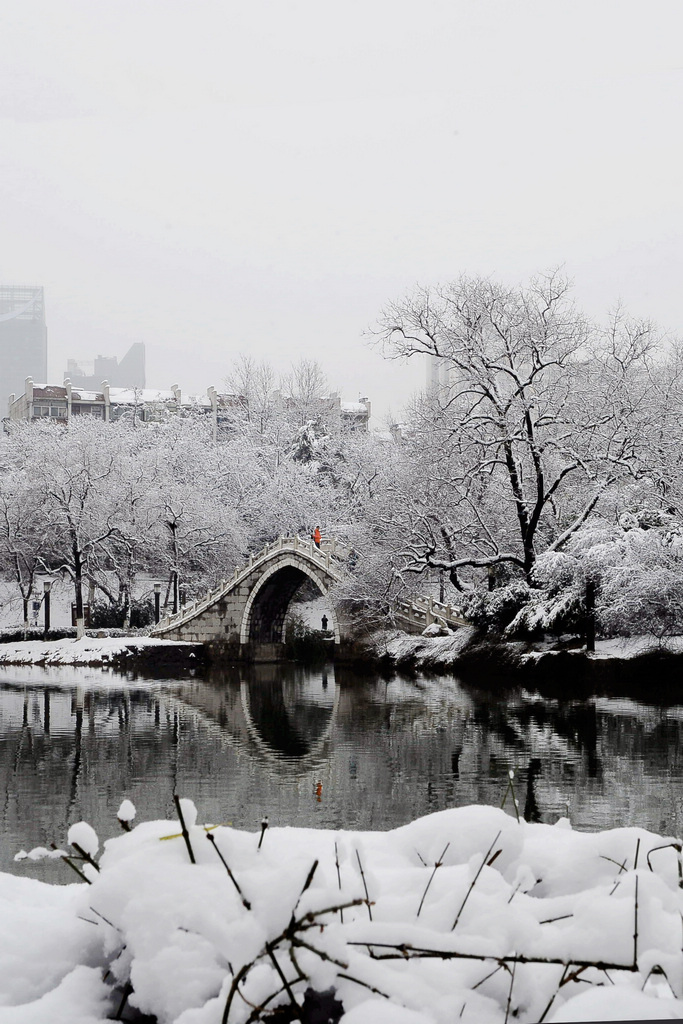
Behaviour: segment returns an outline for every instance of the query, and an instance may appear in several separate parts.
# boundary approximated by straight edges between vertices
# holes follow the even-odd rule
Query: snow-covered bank
[[[0,664],[17,665],[78,665],[82,666],[115,665],[144,661],[151,665],[156,661],[167,665],[173,661],[184,661],[196,659],[201,650],[200,645],[146,637],[136,638],[92,637],[85,636],[80,639],[65,639],[47,642],[34,640],[0,644]]]
[[[348,1024],[503,1024],[513,1018],[521,1022],[683,1018],[682,888],[679,844],[641,829],[623,828],[595,834],[575,833],[564,819],[554,826],[521,822],[491,807],[468,807],[439,812],[384,834],[285,828],[246,833],[223,825],[207,832],[190,801],[181,801],[187,836],[178,821],[148,822],[106,843],[98,867],[76,862],[92,883],[58,887],[8,875],[0,875],[0,1024],[100,1024],[115,1014],[122,999],[163,1024],[236,1024],[268,1020],[273,1008],[303,1001],[306,990],[324,993],[330,1019]],[[95,861],[99,842],[88,825],[72,826],[68,840]],[[307,1014],[282,1010],[275,1021],[307,1020]],[[128,822],[134,810],[126,801],[118,815]]]
[[[462,658],[463,654],[475,641],[480,634],[472,627],[463,627],[444,636],[411,635],[399,629],[380,631],[358,644],[359,660],[366,659],[370,661],[388,663],[393,666],[430,670],[452,670]]]
[[[660,641],[651,636],[614,638],[595,642],[595,653],[589,653],[577,643],[571,647],[551,640],[540,642],[513,641],[484,635],[472,627],[464,627],[444,635],[410,635],[400,630],[378,632],[358,645],[358,659],[406,670],[449,672],[464,676],[507,676],[521,683],[554,682],[561,686],[579,680],[585,685],[619,682],[630,687],[645,679],[650,687],[649,669],[656,668],[658,681],[664,686],[672,675],[677,683],[683,661],[683,637],[670,637]]]
[[[607,659],[630,660],[654,653],[678,655],[683,654],[683,637],[677,636],[669,637],[660,641],[651,636],[639,636],[635,637],[618,637],[605,640],[596,640],[595,645],[595,651],[588,656],[592,659]],[[550,644],[542,645],[538,644],[536,650],[526,651],[521,655],[523,660],[536,660],[546,655],[555,655],[563,652]],[[575,653],[587,653],[578,651]]]

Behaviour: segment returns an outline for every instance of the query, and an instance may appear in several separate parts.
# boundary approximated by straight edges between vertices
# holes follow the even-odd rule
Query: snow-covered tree
[[[24,629],[29,625],[29,603],[35,591],[36,577],[43,569],[52,547],[52,540],[49,514],[36,487],[36,483],[23,466],[15,466],[11,468],[7,465],[0,481],[0,563],[3,569],[18,587],[22,600]]]
[[[550,551],[539,556],[533,572],[534,587],[519,595],[518,614],[508,616],[507,634],[568,631],[581,632],[586,614],[585,600],[588,587],[595,591],[595,613],[599,630],[606,636],[648,634],[659,637],[683,632],[683,520],[658,508],[645,506],[623,512],[614,525],[598,520],[577,530],[562,552]]]
[[[558,273],[534,279],[527,288],[509,289],[483,278],[464,278],[440,288],[421,289],[385,310],[376,329],[387,355],[397,357],[431,356],[444,364],[443,384],[424,396],[413,409],[411,430],[406,439],[418,467],[414,484],[396,506],[414,525],[406,532],[405,557],[415,570],[427,565],[448,571],[456,587],[467,570],[494,570],[503,563],[516,567],[529,581],[539,552],[560,549],[593,513],[608,489],[621,479],[644,472],[646,429],[652,414],[647,398],[653,388],[649,371],[654,337],[649,324],[629,322],[619,312],[604,331],[594,327],[579,313],[570,300],[568,282]]]
[[[66,573],[73,583],[78,635],[82,635],[84,627],[83,590],[88,573],[89,559],[119,530],[113,481],[119,454],[118,436],[114,425],[91,421],[85,422],[74,421],[67,431],[62,425],[49,423],[28,424],[12,431],[10,449],[13,458],[21,460],[35,485],[32,489],[34,500],[39,501],[49,525],[50,551],[43,561],[50,571]]]

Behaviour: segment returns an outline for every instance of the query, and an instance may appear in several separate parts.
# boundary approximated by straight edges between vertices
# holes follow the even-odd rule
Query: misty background
[[[363,335],[385,304],[415,286],[480,272],[514,285],[536,272],[562,263],[586,312],[598,317],[621,298],[633,315],[651,317],[672,333],[681,332],[681,129],[683,12],[677,0],[554,0],[550,2],[353,0],[341,5],[309,0],[253,0],[248,5],[207,0],[126,0],[94,4],[88,0],[25,0],[0,14],[3,58],[0,67],[0,281],[45,286],[51,383],[61,383],[68,358],[122,357],[134,341],[146,345],[148,386],[165,388],[177,380],[185,393],[220,385],[239,352],[269,360],[282,371],[299,358],[317,359],[346,400],[369,395],[376,427],[425,382],[423,362],[386,364]]]

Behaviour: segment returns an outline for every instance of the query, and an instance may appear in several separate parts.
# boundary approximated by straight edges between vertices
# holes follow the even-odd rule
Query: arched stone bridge
[[[298,590],[306,583],[313,584],[322,596],[326,596],[333,585],[341,581],[341,560],[349,551],[338,546],[334,540],[324,541],[321,550],[314,543],[296,537],[282,537],[250,556],[248,564],[234,571],[233,576],[207,595],[185,606],[176,614],[162,619],[152,632],[153,637],[229,646],[259,659],[272,660],[278,657],[284,638],[285,619],[291,602]],[[337,610],[331,601],[329,607],[330,629],[338,646],[344,634]]]

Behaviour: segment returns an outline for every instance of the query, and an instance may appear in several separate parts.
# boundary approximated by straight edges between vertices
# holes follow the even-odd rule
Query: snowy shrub
[[[507,625],[503,634],[508,637],[531,637],[548,633],[578,633],[582,632],[585,615],[585,579],[576,558],[564,552],[549,551],[539,558],[534,568],[533,577],[534,586],[529,589],[529,598]]]
[[[129,609],[116,605],[99,601],[93,603],[90,607],[90,627],[94,629],[107,628],[123,628],[128,610]],[[149,626],[154,622],[154,604],[150,601],[133,601],[129,611],[130,627],[134,629]]]
[[[597,617],[603,632],[608,635],[651,635],[659,638],[683,631],[683,550],[681,546],[681,526],[671,514],[655,509],[646,508],[622,515],[612,540],[604,539],[597,543],[585,543],[585,537],[577,535],[574,551],[580,561],[583,574],[593,579],[597,586]]]
[[[465,1024],[626,1019],[680,1019],[683,1014],[681,847],[677,841],[637,828],[620,828],[594,834],[575,832],[565,818],[553,825],[528,823],[493,807],[471,806],[437,812],[385,833],[275,827],[251,832],[199,823],[193,802],[175,798],[180,820],[145,822],[106,842],[99,858],[99,839],[83,821],[68,833],[76,853],[57,852],[81,873],[81,884],[52,886],[27,878],[0,874],[0,986],[3,1020],[84,1024],[139,1018],[166,1024],[238,1024],[333,1021],[342,1024]],[[130,828],[133,808],[119,809],[122,823]],[[49,851],[37,848],[32,857],[37,866]]]
[[[683,632],[683,530],[671,513],[650,507],[620,514],[618,526],[611,527],[598,522],[582,528],[570,539],[563,551],[549,551],[539,556],[533,571],[533,587],[529,592],[529,599],[508,623],[505,632],[507,636],[525,636],[548,632],[581,634],[585,627],[587,585],[592,582],[596,591],[595,615],[597,631],[606,636],[650,635],[658,638]]]
[[[504,635],[509,638],[521,637],[528,638],[538,636],[548,633],[578,633],[582,632],[585,615],[584,595],[574,587],[562,591],[550,592],[531,589],[529,600],[514,617],[504,630]]]
[[[532,590],[526,582],[518,580],[505,586],[489,591],[477,591],[467,596],[463,604],[463,614],[481,629],[488,632],[503,633],[520,611],[532,598]]]

